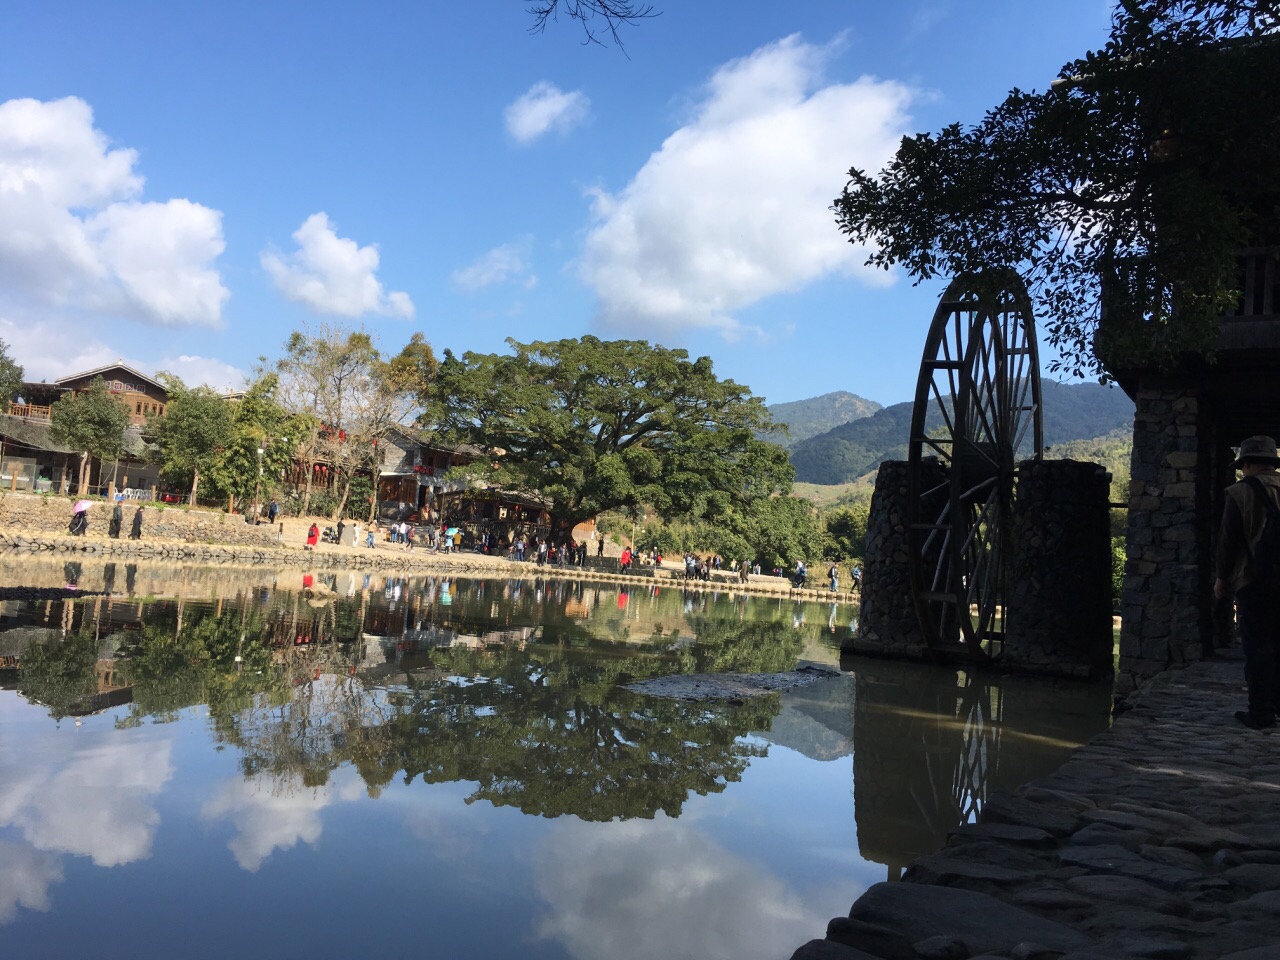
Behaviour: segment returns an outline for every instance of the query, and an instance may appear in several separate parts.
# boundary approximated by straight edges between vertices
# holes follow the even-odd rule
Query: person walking
[[[123,511],[119,496],[114,504],[109,524],[108,532],[111,539],[119,539],[121,533],[123,521]]]
[[[143,506],[139,504],[132,519],[130,539],[135,540],[140,540],[142,535],[143,517]]]
[[[1234,593],[1239,634],[1245,659],[1244,669],[1249,708],[1235,713],[1236,720],[1250,729],[1273,728],[1280,708],[1280,586],[1275,579],[1277,572],[1267,561],[1268,527],[1280,521],[1274,514],[1280,507],[1280,458],[1274,438],[1256,435],[1242,441],[1233,467],[1242,473],[1243,479],[1227,488],[1219,535],[1214,594],[1219,600]]]
[[[831,592],[838,592],[839,588],[839,570],[837,565],[833,563],[828,572],[828,576]]]
[[[319,540],[319,527],[314,521],[309,527],[306,539],[305,550],[315,550]]]
[[[269,523],[274,524],[275,523],[279,512],[279,507],[277,501],[273,498],[270,502],[267,512]]]

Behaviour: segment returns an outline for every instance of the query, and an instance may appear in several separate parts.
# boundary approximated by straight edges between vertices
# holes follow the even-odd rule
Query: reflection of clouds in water
[[[358,777],[348,771],[339,771],[324,788],[307,788],[298,781],[291,782],[262,777],[246,780],[238,778],[228,781],[202,809],[202,814],[207,820],[228,819],[234,826],[237,834],[228,845],[240,867],[254,873],[274,850],[293,848],[300,840],[310,845],[320,838],[323,827],[319,812],[335,800],[350,801],[363,795],[363,787]]]
[[[557,828],[539,848],[535,869],[537,888],[551,910],[538,932],[544,937],[559,939],[575,958],[607,956],[615,960],[650,960],[654,957],[692,956],[710,960],[785,956],[826,926],[827,916],[810,910],[772,874],[732,854],[691,828],[659,816],[656,820],[603,824],[567,822]]]
[[[59,858],[27,846],[0,841],[0,923],[8,922],[16,915],[18,906],[34,910],[45,911],[49,909],[48,888],[51,884],[62,881],[62,870]]]
[[[76,751],[60,769],[26,769],[20,778],[12,767],[0,769],[0,825],[18,826],[26,840],[37,849],[89,856],[97,866],[115,866],[148,857],[159,816],[147,801],[172,777],[171,745],[168,741],[123,743]]]
[[[438,793],[428,792],[425,799],[419,799],[406,813],[404,819],[405,826],[414,837],[425,842],[433,855],[442,860],[453,863],[462,863],[467,861],[478,845],[484,845],[481,836],[488,833],[487,826],[468,815],[459,798],[445,795],[443,801],[430,800]]]

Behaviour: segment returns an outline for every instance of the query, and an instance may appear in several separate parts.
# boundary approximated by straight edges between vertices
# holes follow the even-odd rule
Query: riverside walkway
[[[1275,731],[1251,731],[1236,722],[1232,713],[1243,706],[1245,693],[1238,647],[1226,659],[1202,662],[1158,676],[1132,695],[1110,729],[1079,749],[1061,769],[987,802],[978,821],[955,832],[943,849],[914,861],[901,882],[875,884],[856,901],[849,915],[830,921],[826,939],[812,941],[795,952],[792,960],[965,960],[971,958],[1094,960],[1141,957],[1174,960],[1277,960],[1280,956],[1280,742]]]

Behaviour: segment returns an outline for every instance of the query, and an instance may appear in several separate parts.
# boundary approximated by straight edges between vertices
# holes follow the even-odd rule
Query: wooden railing
[[[9,415],[32,419],[49,420],[51,407],[20,403],[10,401],[8,411]]]

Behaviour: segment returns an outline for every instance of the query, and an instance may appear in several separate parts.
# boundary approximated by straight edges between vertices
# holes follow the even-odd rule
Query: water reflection
[[[1085,685],[942,670],[917,664],[865,662],[857,663],[853,718],[855,806],[859,849],[862,856],[887,866],[887,879],[897,879],[912,859],[938,848],[951,830],[975,818],[987,796],[1008,791],[1062,764],[1075,747],[1107,727],[1112,689],[1106,684]]]
[[[698,703],[643,697],[622,688],[630,680],[671,672],[770,672],[789,669],[801,658],[834,664],[853,609],[779,599],[600,586],[572,581],[409,579],[352,573],[287,574],[100,566],[86,562],[77,575],[83,591],[123,586],[134,594],[0,603],[0,683],[17,693],[0,693],[0,922],[28,948],[80,916],[89,931],[94,875],[123,867],[162,886],[175,858],[225,866],[219,887],[227,908],[252,916],[280,885],[322,883],[343,870],[364,878],[348,898],[355,931],[390,930],[377,920],[388,898],[409,887],[442,905],[434,926],[441,944],[488,956],[777,956],[814,936],[865,887],[939,845],[991,795],[1055,768],[1075,745],[1106,725],[1109,690],[993,678],[883,661],[858,662],[849,674],[777,696],[734,703]],[[298,928],[263,914],[264,941],[303,950]],[[330,930],[314,955],[375,946]],[[199,926],[204,906],[196,896],[175,922]],[[500,898],[510,931],[488,929],[494,897]],[[59,563],[33,575],[62,588],[65,571]],[[104,869],[67,870],[72,857]]]

